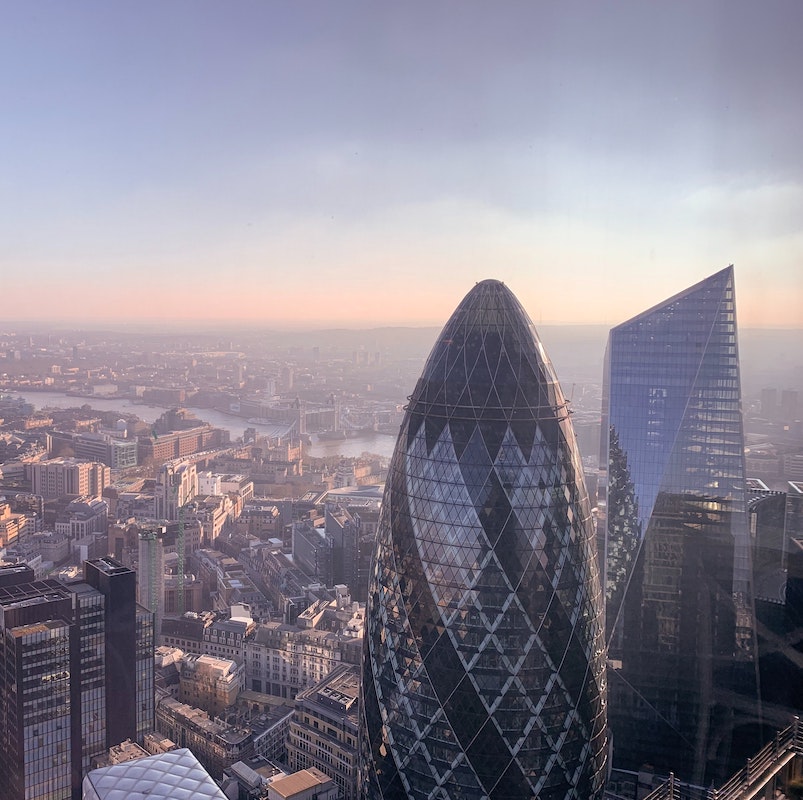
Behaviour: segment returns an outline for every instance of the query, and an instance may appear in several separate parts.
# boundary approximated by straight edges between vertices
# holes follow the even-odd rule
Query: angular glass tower
[[[370,800],[404,798],[521,800],[529,797],[586,800],[601,797],[606,769],[606,700],[601,588],[582,469],[567,406],[550,363],[526,313],[509,290],[498,281],[482,281],[466,296],[440,334],[410,401],[390,467],[378,530],[376,556],[370,582],[365,640],[361,740],[363,793]]]
[[[760,744],[754,622],[744,468],[744,449],[732,266],[611,330],[606,357],[601,465],[599,530],[606,561],[606,624],[609,654],[610,718],[615,768],[639,769],[644,763],[702,786],[726,777]]]

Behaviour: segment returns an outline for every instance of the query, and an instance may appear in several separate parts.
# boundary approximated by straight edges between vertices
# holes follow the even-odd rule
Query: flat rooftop
[[[316,768],[310,767],[274,781],[270,785],[271,790],[283,798],[290,798],[297,794],[322,785],[332,781],[329,777]]]

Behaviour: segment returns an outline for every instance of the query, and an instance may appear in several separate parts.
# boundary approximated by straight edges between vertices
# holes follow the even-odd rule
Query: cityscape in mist
[[[485,280],[474,287],[445,328],[390,328],[280,332],[247,328],[105,330],[9,323],[0,336],[0,532],[5,565],[0,567],[0,604],[6,604],[6,629],[22,637],[43,629],[18,626],[14,609],[45,593],[114,590],[130,610],[135,580],[138,620],[153,612],[152,644],[138,639],[138,677],[115,675],[132,690],[108,695],[127,713],[123,696],[140,705],[136,725],[106,720],[108,757],[94,747],[93,773],[74,767],[71,782],[58,770],[38,770],[42,781],[60,781],[61,792],[33,797],[100,799],[103,786],[132,785],[125,761],[144,758],[137,786],[170,787],[178,774],[172,758],[188,759],[198,779],[234,791],[254,769],[269,800],[285,780],[332,792],[324,798],[395,797],[393,788],[369,777],[372,761],[358,758],[355,735],[376,737],[376,722],[361,722],[359,667],[366,623],[383,632],[381,605],[369,608],[376,536],[400,535],[405,526],[382,521],[382,485],[394,487],[413,420],[433,418],[421,396],[441,373],[438,352],[481,370],[486,344],[502,331],[508,371],[529,323],[504,284]],[[598,710],[593,725],[584,714],[566,716],[572,735],[565,756],[587,735],[595,755],[576,776],[567,768],[533,772],[524,753],[513,758],[538,786],[548,779],[565,787],[565,798],[669,798],[665,776],[672,767],[690,786],[723,779],[781,727],[783,747],[768,762],[773,786],[792,786],[799,762],[786,759],[798,740],[789,716],[800,707],[794,654],[801,637],[795,588],[803,570],[793,559],[803,513],[799,331],[778,329],[743,329],[737,350],[733,302],[734,269],[728,267],[613,330],[637,331],[650,356],[635,369],[661,399],[632,400],[617,412],[636,419],[648,408],[648,439],[636,437],[637,448],[676,440],[663,406],[690,403],[691,446],[679,440],[695,476],[699,451],[713,480],[728,476],[738,490],[719,501],[731,505],[735,532],[746,530],[740,505],[749,486],[756,611],[763,608],[755,646],[765,706],[764,727],[747,734],[737,724],[730,755],[689,766],[682,749],[645,743],[643,754],[620,747],[642,737],[625,735],[607,768],[603,741],[606,682],[596,647],[592,684],[577,684],[577,657],[553,652],[559,640],[541,632],[552,662],[568,664],[559,679]],[[538,384],[516,395],[535,418],[536,432],[557,412],[565,438],[567,483],[582,521],[585,485],[603,532],[607,506],[620,502],[620,463],[601,445],[612,398],[607,355],[616,341],[604,326],[541,325],[539,335],[555,362],[567,403],[543,363],[554,406],[531,405]],[[608,714],[619,730],[660,730],[642,716],[623,718],[620,683]],[[610,586],[634,542],[617,531],[608,571]],[[318,734],[309,719],[331,720],[330,692],[343,699],[336,733]],[[27,760],[11,749],[0,766],[30,788]],[[496,437],[478,406],[476,428],[489,438],[482,449],[465,450],[465,473]],[[439,480],[428,478],[430,498],[416,513],[417,520],[438,519]],[[708,382],[687,398],[676,390],[675,368]],[[494,467],[505,480],[526,480],[539,461]],[[515,370],[504,376],[487,362],[500,398],[523,379]],[[513,492],[520,526],[533,525],[529,505]],[[523,640],[513,629],[493,634],[497,649]],[[493,299],[460,317],[462,306],[485,293]],[[65,739],[43,752],[81,754]],[[645,756],[660,758],[658,769],[635,772]],[[109,658],[126,644],[107,633]],[[630,522],[631,501],[609,519]],[[468,392],[490,384],[481,375],[467,380]],[[508,504],[506,493],[485,504],[485,512]],[[15,684],[5,684],[4,703],[15,705]],[[240,744],[223,752],[218,737],[234,737]],[[27,731],[38,730],[39,715],[24,715]],[[575,588],[596,597],[596,578]],[[726,549],[717,556],[717,572],[733,558]],[[455,397],[462,384],[447,378],[443,387]],[[706,654],[700,644],[683,649],[687,657]],[[552,711],[538,725],[565,724]],[[508,776],[515,798],[529,791]],[[620,681],[616,659],[607,661],[610,677]],[[465,577],[452,588],[471,598]],[[455,720],[464,712],[459,704],[444,711]],[[602,634],[592,624],[585,649]],[[444,453],[432,450],[432,465],[443,465]],[[483,525],[490,535],[497,529],[493,514]],[[648,376],[668,359],[668,374]],[[575,620],[563,589],[563,614]],[[731,467],[720,475],[725,445]],[[338,750],[338,767],[328,765],[332,747]],[[435,560],[427,569],[444,570],[448,562]],[[686,547],[708,541],[693,533]],[[455,772],[454,781],[471,781],[469,773]],[[466,407],[456,406],[457,432]],[[587,572],[578,561],[571,581]],[[520,697],[537,697],[539,682]],[[748,774],[749,785],[771,778]],[[52,674],[69,675],[57,661]],[[632,394],[630,380],[615,384]],[[596,544],[607,551],[607,533]]]
[[[646,4],[589,0],[407,3],[174,0],[14,2],[0,10],[0,148],[0,561],[0,800],[113,800],[186,796],[238,800],[800,800],[803,792],[803,111],[801,101],[803,6],[794,0]]]

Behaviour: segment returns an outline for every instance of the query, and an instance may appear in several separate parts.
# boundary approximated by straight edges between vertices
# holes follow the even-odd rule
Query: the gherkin
[[[383,504],[368,600],[361,725],[361,776],[364,796],[371,800],[405,798],[588,800],[602,795],[606,762],[606,704],[604,639],[601,621],[602,600],[587,496],[568,407],[534,327],[515,297],[501,282],[489,280],[476,285],[457,308],[436,343],[410,401],[391,464]]]

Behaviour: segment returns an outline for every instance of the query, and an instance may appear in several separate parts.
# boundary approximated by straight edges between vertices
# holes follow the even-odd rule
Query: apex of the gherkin
[[[444,327],[434,346],[410,400],[409,410],[411,418],[407,433],[412,437],[427,417],[430,442],[449,420],[454,432],[461,420],[516,422],[558,420],[568,416],[568,410],[553,369],[529,317],[513,293],[499,280],[487,280],[476,284],[461,302]]]
[[[477,283],[467,294],[458,306],[450,320],[465,313],[473,313],[496,310],[504,312],[521,314],[529,324],[529,319],[513,293],[503,282],[493,279],[487,279]]]

